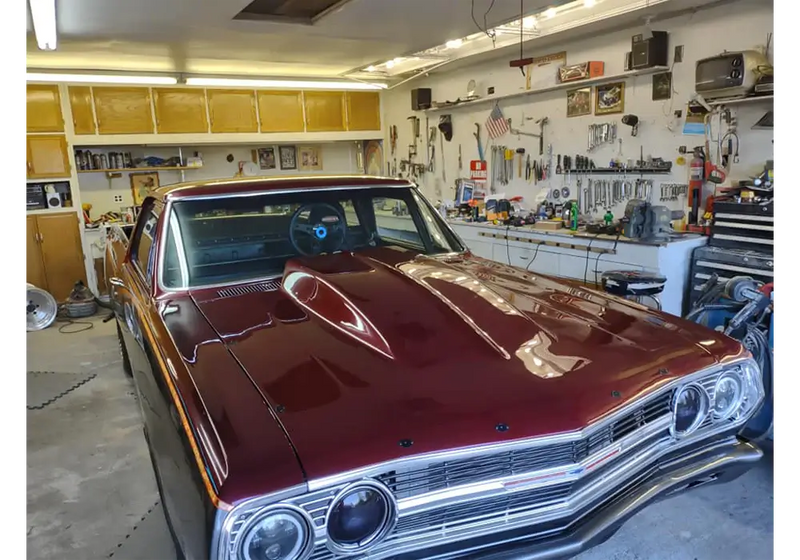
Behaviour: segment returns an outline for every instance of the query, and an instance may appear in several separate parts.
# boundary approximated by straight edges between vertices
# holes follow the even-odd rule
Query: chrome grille
[[[578,463],[596,452],[669,413],[672,393],[668,392],[647,402],[618,420],[578,441],[504,452],[460,460],[433,463],[424,468],[406,471],[392,471],[379,475],[378,479],[389,487],[398,499],[414,496],[455,486],[480,482],[549,468]]]
[[[406,517],[400,520],[394,533],[404,537],[416,531],[429,531],[433,526],[445,531],[456,528],[465,521],[472,523],[506,515],[520,513],[526,510],[539,508],[563,501],[569,496],[573,483],[565,483],[496,497],[488,499],[474,501],[438,509]]]
[[[228,288],[220,289],[217,294],[219,298],[225,298],[243,295],[250,293],[275,291],[279,289],[281,284],[281,280],[268,280],[268,281],[240,286],[235,286]]]
[[[426,467],[403,471],[398,469],[373,476],[388,486],[398,500],[451,487],[482,482],[559,467],[567,467],[577,464],[640,429],[666,417],[670,413],[674,390],[665,392],[645,400],[642,404],[614,421],[588,433],[584,438],[568,442],[523,448],[464,459],[429,463]],[[427,539],[432,535],[455,535],[477,523],[501,526],[519,517],[534,516],[539,512],[561,507],[593,477],[566,481],[496,496],[487,497],[402,515],[393,531],[375,554],[376,558],[390,558],[393,547],[415,539]],[[340,485],[285,500],[307,510],[316,528],[316,545],[308,560],[329,560],[345,558],[330,551],[325,542],[325,514],[335,495],[344,486]],[[235,543],[244,524],[259,508],[241,513],[232,527],[231,543]],[[666,430],[653,432],[646,445],[651,445],[667,436]],[[716,377],[710,381],[704,379],[702,385],[711,393]],[[231,558],[235,558],[236,547],[232,544],[230,550]],[[354,560],[370,555],[347,556]],[[606,467],[593,474],[601,476]]]

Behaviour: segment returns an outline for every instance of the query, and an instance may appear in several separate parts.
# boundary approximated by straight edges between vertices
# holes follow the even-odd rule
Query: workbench
[[[584,231],[557,230],[553,231],[535,229],[531,226],[511,227],[486,223],[476,223],[457,220],[447,220],[453,229],[475,255],[540,273],[577,280],[590,284],[599,284],[602,272],[613,270],[625,270],[658,273],[667,278],[664,290],[659,297],[663,310],[674,315],[682,315],[683,302],[689,281],[689,272],[692,250],[706,244],[707,237],[693,234],[678,234],[663,242],[649,242],[617,236],[589,234]]]

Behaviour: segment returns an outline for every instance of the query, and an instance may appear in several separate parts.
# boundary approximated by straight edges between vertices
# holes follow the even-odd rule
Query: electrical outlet
[[[674,51],[674,63],[678,63],[682,62],[683,58],[684,45],[676,45]]]
[[[114,195],[114,202],[117,203],[122,203],[123,201],[123,196],[121,195]]]

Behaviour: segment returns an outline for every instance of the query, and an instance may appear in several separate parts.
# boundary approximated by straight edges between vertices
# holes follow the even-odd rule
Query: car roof
[[[282,176],[250,177],[226,179],[219,179],[181,183],[157,188],[152,192],[155,198],[163,200],[172,200],[191,197],[204,196],[219,196],[289,190],[325,189],[347,187],[411,187],[415,184],[405,179],[362,175],[310,175],[308,176]]]

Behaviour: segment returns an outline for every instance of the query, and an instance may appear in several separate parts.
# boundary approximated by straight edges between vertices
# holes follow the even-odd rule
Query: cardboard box
[[[557,230],[563,228],[563,220],[559,219],[557,220],[547,220],[539,221],[534,224],[534,229],[551,230]]]

